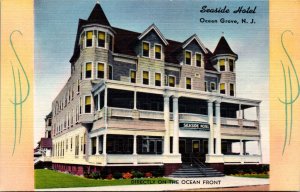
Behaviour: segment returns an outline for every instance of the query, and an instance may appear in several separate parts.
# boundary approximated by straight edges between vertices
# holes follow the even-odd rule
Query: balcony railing
[[[117,117],[134,118],[147,119],[160,120],[164,120],[164,112],[160,111],[138,110],[137,110],[122,108],[109,107],[108,110],[108,117]],[[250,120],[233,118],[229,118],[221,117],[221,127],[224,128],[252,128],[257,129],[258,127],[258,121],[256,120]],[[179,113],[179,120],[182,121],[193,121],[208,122],[208,116],[206,115],[201,114],[185,113]],[[104,117],[105,111],[104,107],[103,109],[95,113],[94,118],[96,120],[101,118]],[[173,120],[173,113],[170,113],[170,120]],[[214,117],[214,123],[216,123],[216,117]]]
[[[139,110],[139,118],[146,119],[154,119],[163,120],[164,118],[164,112],[158,111],[153,111],[143,110]]]

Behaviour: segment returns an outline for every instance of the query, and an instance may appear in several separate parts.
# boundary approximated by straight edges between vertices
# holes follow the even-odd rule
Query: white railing
[[[224,155],[224,163],[260,163],[261,161],[261,156],[259,155]]]
[[[221,118],[221,124],[226,125],[240,126],[239,125],[238,119],[232,118]]]
[[[116,164],[130,164],[134,163],[134,158],[136,157],[130,154],[110,154],[108,155],[107,156],[107,163]]]
[[[245,120],[244,118],[243,122],[243,126],[252,127],[256,127],[256,121],[254,120]]]
[[[158,119],[163,120],[164,118],[164,112],[158,111],[153,111],[143,110],[139,110],[139,118],[148,119]]]
[[[90,155],[88,159],[89,163],[100,164],[102,164],[104,161],[104,156],[102,155]]]
[[[110,108],[111,110],[110,116],[115,117],[125,117],[132,118],[132,109],[120,108],[111,108],[113,107]]]
[[[152,155],[148,154],[150,155],[138,155],[138,157],[137,162],[141,164],[145,164],[154,163],[154,164],[163,163],[164,160],[163,155]]]
[[[96,111],[94,116],[94,120],[99,120],[97,119],[103,118],[104,114],[104,109],[103,107],[100,111]]]
[[[197,114],[185,113],[181,113],[179,114],[179,118],[180,120],[191,121],[197,121],[208,122],[208,117],[207,115]]]

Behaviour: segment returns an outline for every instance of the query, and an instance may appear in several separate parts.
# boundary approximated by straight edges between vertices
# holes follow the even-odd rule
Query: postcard
[[[296,1],[276,2],[272,0],[243,1],[163,0],[146,1],[130,0],[68,0],[64,1],[54,0],[0,0],[1,29],[0,114],[1,119],[0,138],[0,189],[7,191],[13,190],[62,191],[117,191],[220,190],[259,191],[286,190],[295,191],[300,190],[299,119],[299,54],[296,47],[299,40],[298,24],[300,4]]]

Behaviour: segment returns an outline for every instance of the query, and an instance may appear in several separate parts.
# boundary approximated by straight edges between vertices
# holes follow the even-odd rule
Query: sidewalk
[[[180,190],[214,188],[235,187],[244,186],[265,185],[269,184],[269,179],[252,178],[240,177],[227,176],[223,177],[189,178],[170,178],[177,181],[173,184],[160,184],[138,185],[131,185],[115,186],[91,187],[69,188],[59,188],[51,189],[35,190],[38,191],[66,191],[64,190],[73,191],[153,191]]]

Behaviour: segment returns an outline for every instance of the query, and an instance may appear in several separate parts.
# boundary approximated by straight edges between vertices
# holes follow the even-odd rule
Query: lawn
[[[240,174],[230,175],[233,176],[243,177],[258,178],[269,178],[269,175],[265,173],[257,173],[255,174]]]
[[[142,180],[141,179],[129,179],[107,180],[102,180],[88,179],[83,177],[57,172],[58,171],[40,169],[36,169],[35,172],[35,188],[37,189],[58,188],[81,187],[90,187],[101,186],[122,185],[132,185],[132,181]],[[164,182],[168,183],[172,180],[165,178],[144,178],[142,181],[145,183],[152,184],[159,184]]]

